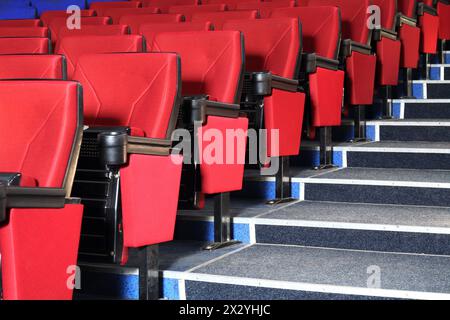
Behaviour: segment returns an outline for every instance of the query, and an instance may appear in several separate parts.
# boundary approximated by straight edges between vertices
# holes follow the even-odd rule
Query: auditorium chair
[[[66,80],[67,76],[66,67],[66,61],[64,56],[60,55],[36,54],[17,54],[15,55],[0,55],[0,79],[45,79]]]
[[[73,15],[73,12],[68,13],[67,10],[47,10],[49,11],[44,11],[40,16],[40,20],[41,20],[44,26],[48,26],[54,18],[67,18]],[[83,17],[91,17],[95,15],[95,11],[86,9],[80,11],[80,16]]]
[[[237,243],[231,240],[229,202],[230,192],[242,189],[248,124],[248,119],[241,114],[239,105],[244,77],[244,64],[245,54],[242,34],[237,31],[194,31],[192,32],[170,32],[157,34],[148,47],[148,51],[165,52],[177,52],[181,58],[182,70],[183,106],[178,127],[188,129],[195,138],[190,141],[182,141],[182,145],[193,145],[194,152],[185,154],[185,164],[183,170],[181,195],[178,208],[203,208],[205,195],[215,195],[214,222],[214,244],[209,245],[206,249],[215,249]],[[227,137],[227,133],[237,135],[224,142],[221,138]],[[212,135],[220,133],[221,137]]]
[[[24,38],[12,37],[8,38],[0,38],[0,54],[46,54],[51,53],[52,49],[51,43],[48,38],[40,38],[36,37],[30,38]]]
[[[178,56],[172,53],[111,53],[86,55],[80,58],[73,78],[81,83],[84,89],[84,122],[86,126],[75,179],[73,194],[81,199],[85,207],[80,245],[79,260],[83,263],[104,263],[124,265],[139,268],[139,299],[159,298],[158,273],[158,244],[173,240],[183,156],[172,153],[171,136],[177,122],[181,98],[180,62]]]
[[[156,35],[156,34],[164,32],[183,32],[209,30],[213,30],[213,25],[209,22],[187,22],[183,23],[150,23],[142,24],[139,29],[139,34],[145,38],[147,43],[151,43]]]
[[[187,5],[181,6],[181,5],[169,7],[168,12],[174,14],[174,13],[183,14],[188,22],[189,21],[190,21],[193,13],[204,12],[216,12],[227,11],[228,9],[226,5],[224,4],[206,4],[204,5]]]
[[[262,2],[246,2],[237,3],[236,8],[236,10],[258,10],[261,17],[262,18],[266,18],[270,17],[271,14],[274,9],[278,8],[291,7],[295,7],[297,3],[297,1],[293,0],[282,0],[284,1]]]
[[[192,5],[199,5],[201,2],[201,0],[142,0],[142,6],[145,7],[157,7],[160,9],[162,13],[169,13],[169,9],[171,6]]]
[[[71,6],[76,6],[83,10],[84,9],[86,9],[86,1],[84,0],[32,0],[32,4],[37,8],[38,14],[39,15],[46,11],[53,10],[60,10],[64,11],[66,10]]]
[[[43,25],[39,19],[27,19],[7,20],[1,20],[0,18],[0,27],[38,27]]]
[[[202,3],[203,4],[214,4],[221,3],[226,4],[229,9],[230,10],[234,10],[236,9],[238,4],[245,2],[245,3],[249,3],[251,2],[255,3],[264,2],[261,0],[203,0]]]
[[[276,163],[278,167],[276,178],[276,198],[268,202],[272,205],[293,200],[291,196],[289,166],[289,156],[299,155],[305,99],[305,95],[298,81],[301,61],[301,26],[298,18],[274,18],[272,19],[238,20],[230,20],[223,25],[223,30],[235,30],[243,33],[245,41],[245,61],[246,71],[244,89],[241,101],[241,110],[247,112],[249,118],[250,126],[258,132],[261,128],[267,130],[267,136],[264,142],[252,141],[256,143],[262,150],[258,155],[264,154],[264,159],[259,159],[264,166],[270,158],[271,166]],[[255,158],[251,160],[252,164],[256,164]],[[272,134],[277,131],[276,137]]]
[[[193,13],[191,20],[193,22],[205,22],[210,21],[214,26],[215,30],[221,30],[222,26],[225,22],[229,20],[244,19],[255,19],[259,18],[259,14],[257,10],[245,10],[241,11],[235,11],[213,12],[205,12]]]
[[[0,243],[1,265],[0,284],[3,300],[72,300],[72,284],[70,278],[76,269],[83,207],[78,199],[70,197],[75,167],[77,162],[82,134],[82,115],[81,86],[75,82],[39,80],[0,80],[0,125],[2,129],[0,155],[0,212]]]
[[[125,35],[130,33],[129,27],[126,25],[87,25],[82,28],[70,30],[66,28],[60,29],[58,36],[60,40],[65,37],[70,36],[106,36],[121,35]]]
[[[137,8],[141,7],[141,2],[137,1],[111,1],[99,2],[95,1],[97,2],[91,2],[88,8],[94,10],[97,14],[99,16],[105,16],[105,12],[110,9],[113,8]]]
[[[118,24],[120,20],[123,16],[128,16],[133,15],[131,16],[142,15],[151,15],[160,13],[159,9],[155,7],[149,7],[145,8],[112,8],[105,10],[105,11],[104,15],[107,16],[111,17],[113,25],[114,24]]]
[[[1,27],[0,25],[0,37],[41,37],[48,38],[49,36],[49,31],[47,27]]]
[[[35,19],[37,16],[37,11],[35,7],[33,7],[22,5],[9,5],[6,3],[4,4],[0,2],[0,20],[5,20],[28,19]]]
[[[51,20],[48,26],[50,30],[52,43],[55,44],[58,40],[59,34],[61,30],[68,29],[67,22],[67,18],[63,17],[58,17]],[[82,30],[84,26],[93,25],[105,25],[110,24],[111,20],[109,17],[80,17],[80,26]]]
[[[341,29],[340,10],[333,6],[324,6],[322,7],[303,7],[274,9],[270,18],[291,17],[299,18],[302,29],[302,41],[303,53],[301,67],[298,79],[306,90],[307,96],[305,115],[305,131],[308,138],[315,139],[317,130],[319,131],[320,147],[320,163],[317,169],[324,169],[333,165],[333,153],[331,127],[341,125],[341,119],[344,85],[344,75],[343,66],[339,66],[339,51],[341,43]]]
[[[440,63],[445,64],[445,46],[446,40],[450,39],[450,0],[423,0],[424,4],[432,8],[436,8],[439,19],[438,37],[440,46],[439,47],[439,57]]]
[[[175,23],[181,22],[185,20],[184,16],[180,14],[152,14],[150,15],[127,15],[120,18],[119,23],[127,25],[130,27],[131,33],[136,34],[138,33],[139,29],[142,24],[151,23],[170,23],[168,22]]]
[[[67,60],[67,69],[68,79],[72,79],[76,65],[81,56],[88,54],[122,52],[142,52],[144,47],[144,41],[142,36],[134,35],[122,35],[116,36],[77,36],[65,37],[61,39],[56,48],[55,53],[65,55]]]

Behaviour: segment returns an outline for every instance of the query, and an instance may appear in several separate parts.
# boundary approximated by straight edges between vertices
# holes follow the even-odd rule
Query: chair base
[[[229,240],[231,241],[220,242],[216,242],[209,244],[202,249],[204,250],[211,251],[220,249],[228,247],[242,243],[240,242],[242,241],[233,240]]]
[[[285,198],[278,198],[270,200],[269,200],[265,203],[268,205],[275,205],[287,203],[292,202],[297,200],[297,199],[289,197]]]

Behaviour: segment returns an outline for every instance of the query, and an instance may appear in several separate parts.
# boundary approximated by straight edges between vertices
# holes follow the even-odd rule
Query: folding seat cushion
[[[177,122],[180,103],[180,67],[178,55],[172,53],[122,53],[118,54],[94,54],[81,57],[73,78],[82,84],[84,89],[84,111],[85,123],[91,130],[105,133],[121,131],[124,127],[129,128],[124,162],[113,164],[119,168],[120,175],[123,233],[123,247],[128,248],[137,248],[169,241],[173,239],[182,164],[182,156],[171,154],[171,136]],[[120,262],[126,263],[126,249]],[[81,162],[78,169],[85,168]],[[111,167],[113,163],[105,161]]]
[[[230,20],[223,25],[223,30],[236,30],[242,32],[245,40],[246,66],[246,72],[253,73],[270,72],[273,77],[271,82],[285,85],[270,87],[270,92],[264,98],[263,104],[264,128],[269,131],[268,136],[267,156],[284,156],[295,155],[299,154],[305,99],[305,94],[299,91],[298,78],[301,55],[301,30],[299,18],[275,18],[273,19],[238,20]],[[279,143],[272,142],[271,130],[279,130]],[[244,97],[241,101],[247,101]]]
[[[206,4],[204,5],[194,5],[188,6],[190,5],[183,6],[177,5],[179,6],[170,6],[168,12],[170,13],[174,13],[183,14],[188,22],[189,21],[190,21],[193,13],[204,12],[216,12],[225,11],[229,8],[224,4]]]
[[[160,10],[156,7],[149,7],[145,8],[113,8],[105,10],[105,16],[107,16],[111,17],[114,24],[118,24],[120,20],[121,17],[125,16],[134,15],[132,16],[139,15],[148,15],[160,13]]]
[[[439,28],[439,23],[440,19],[437,11],[434,7],[433,1],[427,1],[419,0],[417,7],[417,13],[418,25],[421,29],[421,35],[420,52],[428,54],[435,54],[437,51],[437,47]]]
[[[180,14],[151,14],[149,15],[129,15],[121,17],[119,21],[120,24],[124,24],[129,26],[132,34],[137,34],[141,25],[149,23],[169,23],[167,22],[175,23],[184,21],[184,16]]]
[[[147,43],[152,43],[156,34],[160,33],[169,32],[183,32],[208,30],[212,30],[214,28],[210,22],[186,22],[184,23],[156,23],[144,24],[140,26],[139,33],[146,39]]]
[[[398,84],[398,80],[400,64],[401,47],[401,43],[396,32],[396,24],[397,8],[396,1],[388,0],[372,0],[372,4],[377,5],[381,11],[381,28],[374,31],[374,47],[376,48],[377,60],[377,69],[376,80],[378,85],[384,86],[389,85],[389,86]]]
[[[141,7],[141,2],[137,1],[105,1],[103,2],[91,2],[89,8],[95,10],[98,16],[105,16],[105,12],[110,9],[113,8],[137,8]]]
[[[6,208],[0,214],[0,245],[3,298],[8,300],[63,299],[72,299],[72,290],[68,284],[69,271],[74,270],[77,263],[77,255],[83,208],[76,199],[66,199],[72,185],[73,170],[78,156],[78,147],[82,134],[82,104],[79,100],[81,87],[75,82],[39,80],[27,81],[0,81],[0,125],[2,129],[0,155],[0,171],[8,174],[3,175],[2,195],[6,195]]]
[[[239,103],[241,95],[241,87],[244,73],[243,66],[244,53],[243,38],[240,32],[234,31],[211,32],[207,31],[179,32],[170,32],[157,34],[148,49],[156,52],[176,52],[181,56],[183,96],[188,97],[185,103],[189,105],[190,101],[197,102],[204,105],[203,116],[195,123],[198,125],[195,134],[199,142],[201,187],[200,192],[206,194],[215,194],[242,189],[246,142],[230,144],[230,141],[222,141],[225,152],[216,155],[218,159],[211,161],[209,152],[215,147],[208,135],[214,132],[219,132],[225,138],[227,129],[245,135],[248,127],[248,118],[239,116]],[[184,106],[183,111],[187,111],[188,106]],[[191,50],[194,43],[196,50]]]
[[[294,0],[283,0],[283,1],[261,2],[246,2],[238,3],[236,6],[236,10],[258,10],[261,17],[262,18],[266,18],[270,17],[271,14],[274,9],[278,8],[291,7],[295,7],[296,5],[296,1]]]
[[[449,40],[450,38],[450,5],[448,2],[439,0],[437,6],[437,10],[439,17],[439,38],[445,40]]]
[[[142,6],[145,7],[153,7],[151,6],[158,7],[161,11],[163,13],[169,13],[169,9],[171,6],[188,5],[192,6],[193,5],[197,5],[201,4],[201,0],[142,0]]]
[[[42,25],[40,20],[38,19],[27,19],[7,20],[1,20],[0,18],[0,27],[37,27]]]
[[[87,25],[80,29],[69,30],[65,28],[61,29],[59,33],[59,38],[60,40],[65,37],[70,36],[105,36],[120,35],[124,35],[129,34],[129,27],[126,25]]]
[[[17,19],[35,19],[37,16],[37,12],[36,8],[27,6],[10,6],[2,5],[0,2],[0,20]]]
[[[398,21],[398,31],[400,40],[402,45],[401,50],[401,60],[400,65],[404,68],[417,68],[419,60],[419,53],[420,45],[421,31],[417,24],[415,12],[417,2],[414,0],[397,0],[399,16]]]
[[[341,31],[340,22],[340,10],[336,7],[324,6],[322,7],[307,7],[285,8],[275,9],[272,13],[271,18],[285,17],[294,17],[300,19],[303,41],[302,39],[303,52],[305,56],[302,63],[304,76],[309,85],[309,90],[311,110],[311,114],[310,125],[314,128],[318,127],[339,126],[341,123],[341,114],[342,98],[344,75],[342,71],[338,70],[338,58],[340,43]],[[312,129],[311,133],[313,138],[314,133]]]
[[[45,26],[48,26],[53,19],[58,18],[62,18],[60,17],[66,18],[70,17],[73,13],[67,13],[67,10],[48,10],[50,11],[46,11],[41,14],[40,18],[42,22]],[[90,10],[84,9],[86,10],[81,10],[80,13],[81,17],[91,17],[95,15],[95,11],[94,10]]]
[[[204,22],[208,21],[213,23],[215,30],[221,30],[222,26],[225,22],[229,20],[246,19],[255,19],[259,18],[258,10],[243,10],[241,11],[236,11],[214,12],[207,12],[193,13],[192,16],[191,21],[196,22]]]
[[[0,37],[49,37],[49,31],[47,27],[0,27]]]
[[[51,34],[51,39],[54,44],[58,41],[59,33],[64,29],[68,29],[67,23],[67,19],[64,17],[59,17],[52,20],[48,26],[50,30]],[[93,25],[108,25],[112,20],[108,17],[82,17],[80,20],[80,24],[81,30],[84,26]]]
[[[260,2],[264,2],[261,0],[207,0],[201,3],[209,4],[213,4],[222,3],[227,4],[228,8],[231,10],[235,10],[238,4],[243,2],[247,2],[247,3],[251,2],[255,2],[259,3]]]
[[[19,55],[0,55],[0,79],[47,79],[66,80],[66,66],[65,57],[60,55],[37,55],[21,54]]]
[[[74,36],[62,38],[55,50],[57,54],[65,55],[67,59],[67,69],[68,79],[72,79],[75,68],[81,56],[86,54],[124,52],[142,52],[144,44],[143,37],[136,35],[122,35],[118,36]]]
[[[0,38],[0,54],[43,54],[51,52],[51,41],[47,38]]]

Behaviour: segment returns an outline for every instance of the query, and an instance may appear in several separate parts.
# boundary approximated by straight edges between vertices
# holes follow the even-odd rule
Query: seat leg
[[[430,75],[429,68],[430,56],[427,52],[425,55],[424,53],[424,62],[420,69],[421,77],[422,79],[427,80],[428,80]]]
[[[159,248],[157,244],[139,248],[129,248],[129,259],[128,266],[138,268],[139,276],[139,300],[156,300],[160,299],[159,292],[160,287],[159,282]]]
[[[383,89],[383,93],[382,102],[383,103],[382,108],[382,114],[381,119],[391,119],[393,118],[392,111],[392,86],[388,85],[381,88]]]
[[[406,94],[407,95],[400,97],[403,99],[415,99],[415,97],[413,95],[413,70],[410,68],[406,68],[404,72],[405,72],[404,81],[404,86]]]
[[[231,225],[230,202],[230,193],[220,193],[215,196],[214,203],[214,243],[208,245],[203,249],[208,250],[215,250],[226,247],[234,245],[240,243],[240,241],[232,240],[231,237]]]
[[[319,166],[315,167],[314,170],[319,170],[331,168],[336,167],[333,164],[333,155],[332,132],[332,127],[319,127],[320,137],[320,162]]]
[[[291,202],[297,200],[291,197],[291,181],[290,170],[289,157],[285,157],[281,156],[283,157],[279,157],[279,168],[277,173],[275,177],[276,189],[276,198],[268,201],[267,204],[272,205]]]
[[[357,105],[356,107],[355,105],[354,116],[354,138],[350,142],[356,143],[357,142],[364,142],[369,141],[367,138],[366,133],[366,129],[365,110],[365,106],[363,105]]]
[[[446,41],[445,39],[441,39],[440,42],[439,59],[439,63],[441,64],[445,64],[445,55]]]

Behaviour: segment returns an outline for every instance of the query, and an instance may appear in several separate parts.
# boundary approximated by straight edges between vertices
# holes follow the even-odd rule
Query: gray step
[[[398,119],[420,119],[437,120],[450,119],[450,99],[399,99],[393,101],[393,116]]]

